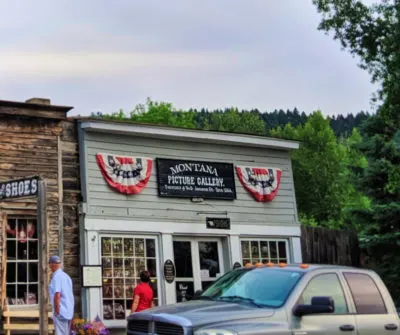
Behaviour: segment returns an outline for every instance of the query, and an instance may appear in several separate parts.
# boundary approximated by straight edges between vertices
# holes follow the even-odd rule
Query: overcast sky
[[[362,110],[371,111],[370,98],[375,89],[370,83],[369,75],[357,67],[357,60],[340,50],[340,44],[316,29],[320,18],[310,0],[179,0],[62,0],[0,0],[0,99],[23,101],[31,97],[49,97],[54,104],[75,106],[74,111],[68,115],[85,115],[98,111],[109,113],[122,108],[127,111],[150,97],[154,100],[172,102],[176,108],[222,108],[232,106],[244,109],[257,108],[261,111],[297,108],[308,113],[320,108],[326,115],[356,113]]]

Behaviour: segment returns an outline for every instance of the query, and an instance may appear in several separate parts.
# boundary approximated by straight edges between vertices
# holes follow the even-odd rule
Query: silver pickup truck
[[[348,267],[297,264],[293,265],[279,264],[281,265],[243,268],[232,270],[221,277],[195,300],[177,304],[159,307],[129,315],[127,322],[127,334],[132,335],[148,334],[167,335],[229,335],[238,334],[242,335],[281,334],[287,335],[342,334],[374,335],[383,334],[400,334],[398,313],[387,289],[377,274],[371,271]]]

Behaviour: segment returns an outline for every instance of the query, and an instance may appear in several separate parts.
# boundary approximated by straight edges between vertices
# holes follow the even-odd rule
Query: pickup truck
[[[388,334],[400,334],[399,316],[388,290],[378,275],[372,271],[349,267],[299,264],[270,264],[266,265],[238,268],[227,273],[219,278],[196,299],[186,302],[159,307],[132,314],[127,318],[127,334],[132,335],[152,334],[163,335],[245,335],[278,334],[286,335],[347,334],[369,335]]]

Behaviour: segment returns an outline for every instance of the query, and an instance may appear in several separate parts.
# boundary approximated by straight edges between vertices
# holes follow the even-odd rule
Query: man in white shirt
[[[52,307],[54,326],[55,324],[55,335],[69,335],[70,333],[71,322],[74,312],[74,299],[72,281],[69,275],[62,270],[61,260],[59,256],[51,256],[49,260],[49,266],[52,272],[52,277],[49,288],[49,294]]]

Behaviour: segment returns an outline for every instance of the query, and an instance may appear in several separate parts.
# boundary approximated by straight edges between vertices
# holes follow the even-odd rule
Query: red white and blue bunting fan
[[[236,171],[239,179],[243,186],[257,201],[261,202],[265,202],[272,201],[279,189],[282,171],[277,168],[251,167],[246,166],[236,166]]]
[[[104,178],[111,187],[124,194],[138,194],[146,187],[151,175],[153,162],[152,159],[141,157],[134,157],[115,155],[104,153],[97,153],[96,159]]]

